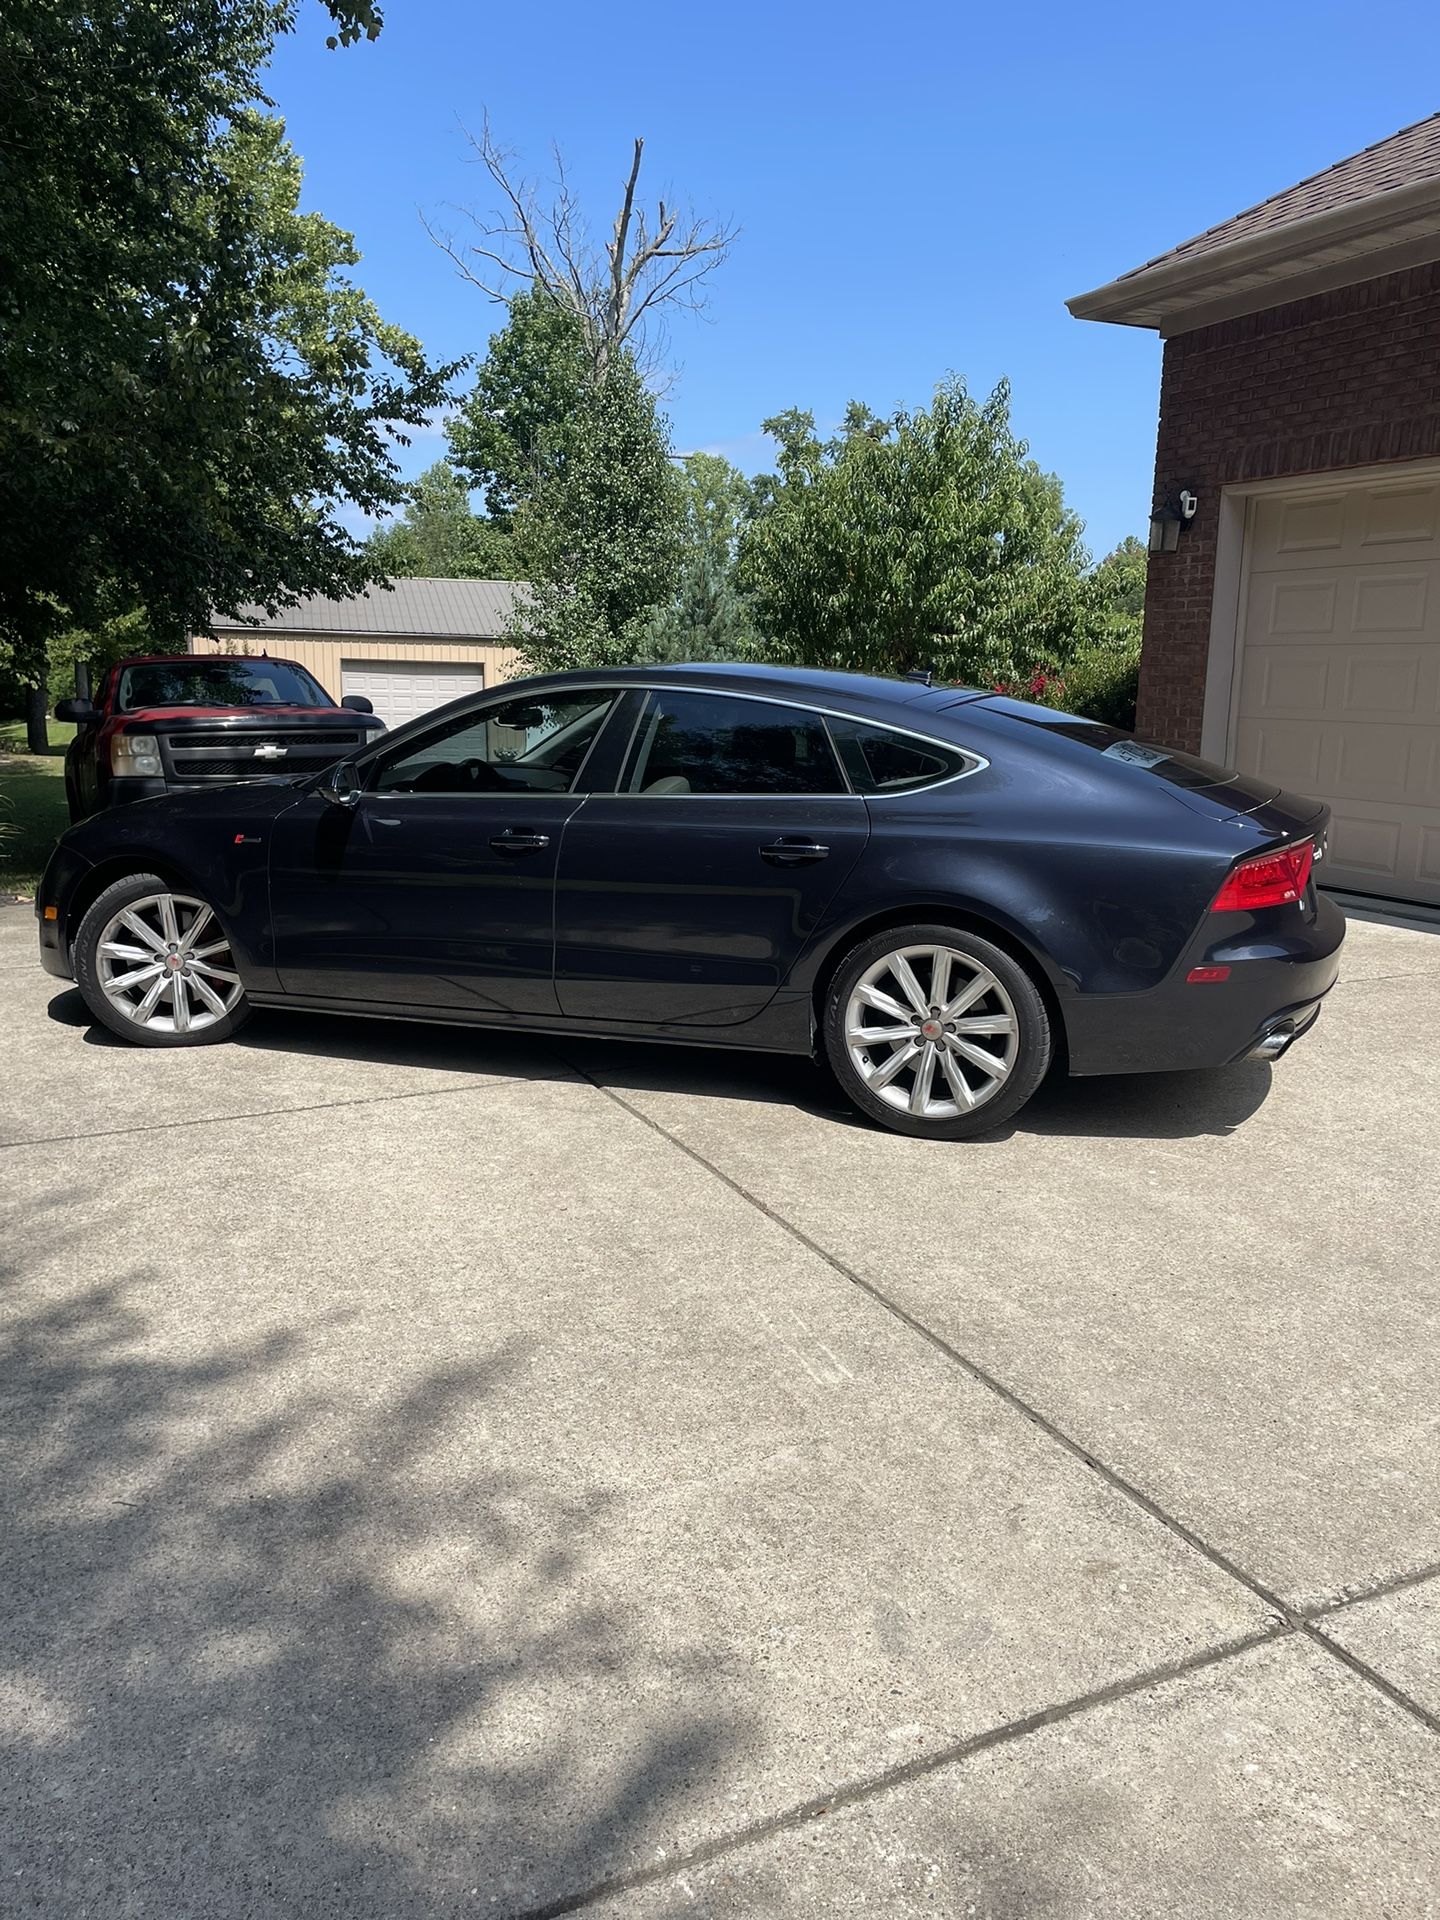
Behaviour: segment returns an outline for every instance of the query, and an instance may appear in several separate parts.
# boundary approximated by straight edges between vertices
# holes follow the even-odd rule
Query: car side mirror
[[[57,721],[73,723],[78,726],[92,725],[98,722],[100,718],[99,710],[89,700],[76,697],[71,697],[57,701],[54,711]]]
[[[352,808],[358,803],[362,790],[358,771],[352,762],[341,761],[329,769],[322,777],[318,789],[322,797],[332,805],[345,808]]]
[[[348,694],[343,696],[340,702],[341,707],[358,713],[370,715],[374,713],[373,702],[366,696],[358,694]]]

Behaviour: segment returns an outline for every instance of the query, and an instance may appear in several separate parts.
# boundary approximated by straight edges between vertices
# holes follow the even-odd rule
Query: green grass
[[[50,751],[44,755],[32,755],[25,746],[25,727],[22,721],[0,722],[0,897],[33,894],[57,836],[68,824],[63,777],[63,755],[75,728],[53,720],[49,722]]]

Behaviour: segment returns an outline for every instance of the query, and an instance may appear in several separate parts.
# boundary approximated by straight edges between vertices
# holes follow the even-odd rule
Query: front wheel
[[[862,1112],[896,1132],[949,1141],[972,1137],[1000,1127],[1032,1097],[1049,1067],[1054,1046],[1045,1005],[1030,975],[1001,948],[973,933],[944,925],[922,924],[887,930],[858,945],[843,959],[830,984],[823,1020],[823,1041],[829,1065],[847,1096]]]
[[[75,939],[72,956],[76,983],[93,1016],[125,1040],[144,1046],[198,1045],[227,1039],[246,1021],[250,1011],[227,937],[208,903],[152,874],[135,874],[116,882],[97,897],[84,916]]]

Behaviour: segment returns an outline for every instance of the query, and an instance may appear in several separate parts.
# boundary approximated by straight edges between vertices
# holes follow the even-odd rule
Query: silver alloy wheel
[[[98,981],[108,1001],[129,1021],[151,1031],[181,1034],[206,1029],[233,1012],[243,994],[228,943],[207,904],[190,896],[161,891],[125,905],[103,928],[95,953]]]
[[[1015,1007],[999,978],[974,957],[952,947],[925,945],[897,948],[866,969],[852,991],[845,1015],[845,1035],[850,1059],[869,1090],[897,1110],[922,1119],[952,1119],[982,1106],[1002,1088],[1015,1065],[1019,1043],[1019,1025]]]

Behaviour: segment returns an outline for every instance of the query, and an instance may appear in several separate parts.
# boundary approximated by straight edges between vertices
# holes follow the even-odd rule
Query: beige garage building
[[[254,608],[255,621],[216,616],[210,634],[191,637],[192,653],[269,652],[301,663],[334,698],[357,693],[370,698],[376,712],[392,729],[454,698],[498,684],[519,673],[518,656],[504,638],[521,588],[512,582],[410,577],[347,599],[309,598],[271,617]]]

